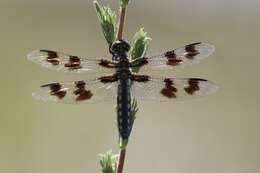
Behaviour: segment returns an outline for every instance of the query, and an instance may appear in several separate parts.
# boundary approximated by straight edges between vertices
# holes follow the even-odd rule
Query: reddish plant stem
[[[117,173],[123,173],[124,161],[125,159],[126,149],[121,149],[120,151],[119,158],[118,162]]]
[[[117,38],[118,40],[122,40],[123,36],[124,27],[126,12],[126,8],[120,7],[120,16],[118,29]]]

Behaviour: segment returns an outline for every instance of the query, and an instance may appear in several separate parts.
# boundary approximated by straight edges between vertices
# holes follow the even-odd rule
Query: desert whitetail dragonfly
[[[217,86],[212,82],[205,79],[197,78],[178,78],[174,77],[168,78],[159,78],[146,75],[141,75],[133,72],[132,68],[138,68],[140,72],[141,70],[174,69],[174,67],[181,66],[191,65],[198,62],[213,53],[215,49],[213,45],[201,42],[191,44],[154,56],[144,56],[131,61],[127,54],[130,49],[129,42],[122,40],[118,40],[113,43],[110,49],[112,56],[112,60],[104,59],[93,59],[76,56],[50,50],[37,50],[33,51],[28,54],[28,59],[47,68],[60,71],[81,73],[90,72],[107,72],[111,74],[99,77],[93,80],[85,80],[60,83],[60,82],[45,84],[33,93],[33,97],[39,100],[48,101],[52,101],[64,103],[83,103],[99,101],[108,99],[117,98],[117,108],[119,128],[119,132],[123,138],[128,138],[131,130],[129,122],[131,97],[138,99],[161,101],[171,101],[180,100],[207,95],[213,93],[217,90]]]

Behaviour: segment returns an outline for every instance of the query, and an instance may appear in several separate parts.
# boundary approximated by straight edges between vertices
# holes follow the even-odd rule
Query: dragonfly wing
[[[117,80],[115,76],[105,76],[98,79],[90,81],[90,80],[86,81],[86,80],[71,82],[58,83],[58,82],[43,85],[32,94],[35,99],[45,101],[51,101],[63,103],[77,104],[78,103],[91,103],[110,99],[114,99],[116,97],[117,85]]]
[[[71,55],[60,52],[58,52],[50,50],[34,50],[27,55],[27,58],[31,61],[41,65],[46,68],[59,71],[70,72],[78,73],[89,72],[104,72],[115,73],[116,63],[109,60],[103,59],[90,59]]]
[[[176,49],[171,51],[168,51],[164,53],[158,55],[147,57],[141,57],[131,62],[131,67],[135,68],[139,68],[139,70],[157,70],[172,69],[176,66],[185,66],[194,64],[199,62],[210,55],[214,52],[215,48],[213,45],[207,43],[199,42],[197,43],[193,43]]]
[[[208,95],[214,93],[219,88],[212,82],[204,79],[196,78],[153,78],[149,76],[143,75],[133,75],[132,80],[133,81],[131,90],[134,97],[138,99],[146,100],[163,101],[171,101],[184,100],[199,97]]]

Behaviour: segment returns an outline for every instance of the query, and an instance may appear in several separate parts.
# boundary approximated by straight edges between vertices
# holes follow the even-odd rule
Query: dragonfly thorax
[[[128,51],[129,53],[130,48],[131,48],[129,43],[127,41],[123,40],[115,40],[117,41],[113,42],[110,48],[110,51],[113,56],[113,60],[118,61],[122,61],[126,60],[128,56],[127,55]]]

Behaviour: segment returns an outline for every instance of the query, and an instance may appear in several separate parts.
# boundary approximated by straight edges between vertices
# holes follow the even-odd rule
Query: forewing
[[[132,81],[133,81],[131,92],[132,90],[133,97],[144,100],[165,101],[171,101],[184,100],[199,97],[208,95],[214,93],[219,88],[212,82],[204,79],[196,78],[168,78],[162,79],[164,78],[154,78],[144,75],[135,75],[138,77],[132,77]]]
[[[210,55],[214,52],[215,48],[213,45],[207,43],[199,42],[197,43],[193,43],[176,49],[171,51],[168,51],[164,53],[158,55],[147,57],[142,57],[137,59],[132,62],[131,61],[131,66],[135,68],[139,68],[139,70],[157,70],[172,69],[176,66],[185,66],[194,64],[199,62]]]
[[[117,85],[117,79],[114,78],[114,76],[106,76],[96,80],[88,81],[74,81],[76,82],[52,83],[43,85],[32,94],[35,99],[45,101],[51,101],[63,103],[77,104],[78,103],[90,103],[97,102],[105,100],[114,99],[116,95]]]
[[[70,55],[64,53],[48,50],[34,50],[27,55],[27,58],[31,61],[41,65],[49,69],[66,72],[82,73],[85,72],[104,72],[115,73],[116,63],[105,59],[93,59]]]

